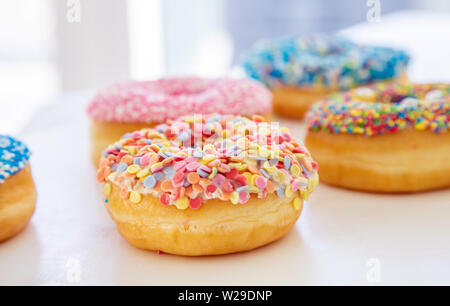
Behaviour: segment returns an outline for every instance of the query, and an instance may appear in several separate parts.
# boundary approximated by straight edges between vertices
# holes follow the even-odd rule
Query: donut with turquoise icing
[[[258,115],[270,118],[272,111],[272,95],[264,86],[253,80],[224,78],[215,79],[192,77],[179,77],[175,78],[167,78],[151,81],[131,81],[113,85],[101,90],[93,99],[89,105],[87,111],[92,121],[92,149],[93,161],[97,166],[101,153],[107,145],[118,140],[124,134],[141,128],[154,126],[167,120],[174,119],[184,115],[193,114],[208,114],[213,113],[243,115],[249,116]]]
[[[413,192],[450,187],[450,134],[449,130],[450,114],[450,84],[397,84],[393,83],[368,86],[333,95],[313,105],[306,117],[308,132],[306,136],[306,143],[314,156],[321,166],[320,173],[322,181],[338,186],[354,189],[379,192]]]
[[[0,135],[0,242],[5,240],[15,235],[23,229],[28,223],[35,209],[36,197],[36,192],[29,165],[30,151],[22,142],[9,136]]]
[[[105,205],[120,233],[132,244],[140,248],[190,256],[223,254],[249,250],[279,239],[291,229],[300,215],[304,203],[318,182],[317,165],[301,142],[289,133],[288,129],[271,125],[260,118],[253,120],[239,116],[214,114],[202,116],[185,116],[152,128],[133,132],[107,148],[101,160],[97,176],[98,180],[104,184]]]
[[[245,55],[242,64],[248,76],[265,84],[272,89],[274,95],[275,111],[283,115],[301,118],[310,104],[335,91],[344,90],[367,84],[395,79],[404,76],[410,58],[405,51],[379,46],[359,45],[345,38],[334,35],[317,35],[308,37],[292,37],[261,41],[250,51]]]

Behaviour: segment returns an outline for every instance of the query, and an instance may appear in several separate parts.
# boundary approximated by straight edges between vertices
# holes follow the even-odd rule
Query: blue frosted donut
[[[30,155],[31,155],[29,149],[21,142],[13,138],[8,136],[0,135],[0,184],[4,182],[7,178],[23,169],[28,163]]]
[[[245,56],[242,64],[248,76],[262,82],[271,88],[280,85],[298,87],[322,87],[342,90],[369,83],[393,78],[404,73],[409,61],[409,57],[406,52],[385,47],[375,46],[362,46],[338,36],[330,36],[320,35],[312,37],[298,37],[277,39],[268,41],[261,41]]]

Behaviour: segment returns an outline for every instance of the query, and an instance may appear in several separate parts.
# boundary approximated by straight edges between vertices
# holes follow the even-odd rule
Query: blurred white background
[[[18,133],[36,109],[62,93],[77,91],[95,90],[112,82],[133,78],[144,79],[181,74],[208,76],[219,76],[230,73],[230,68],[237,63],[242,53],[258,39],[285,35],[339,31],[343,29],[363,41],[373,37],[381,42],[391,42],[407,48],[410,38],[425,39],[430,48],[411,51],[415,57],[412,68],[413,76],[422,76],[422,80],[450,80],[444,64],[439,73],[427,73],[429,65],[440,65],[429,61],[437,58],[449,50],[450,10],[450,0],[403,0],[393,1],[381,0],[381,23],[369,24],[366,19],[368,8],[365,0],[328,1],[286,0],[281,1],[271,0],[88,0],[0,0],[0,133]],[[365,34],[390,22],[406,24],[403,32],[399,33],[385,31],[380,35]],[[430,22],[435,24],[432,32],[416,33],[407,30],[414,26],[430,26]],[[365,28],[364,33],[351,31],[353,24],[359,24],[358,29]],[[423,10],[431,15],[416,14],[418,10]],[[411,13],[403,14],[406,10],[416,10]],[[426,21],[419,19],[428,16]]]

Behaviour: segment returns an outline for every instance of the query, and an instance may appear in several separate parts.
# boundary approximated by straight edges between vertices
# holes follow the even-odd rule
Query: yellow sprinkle
[[[125,146],[124,148],[132,155],[136,155],[136,153],[137,151],[135,146]]]
[[[202,160],[208,163],[216,159],[216,156],[212,154],[207,154],[203,156]]]
[[[151,172],[147,169],[142,169],[144,170],[139,171],[136,176],[139,178],[143,178],[147,177],[150,173]]]
[[[253,175],[249,172],[245,172],[242,174],[246,177],[247,181],[247,182],[251,182],[252,176]]]
[[[292,200],[292,204],[295,210],[301,210],[302,206],[302,202],[300,198],[299,197],[295,197],[293,201]]]
[[[235,168],[239,169],[241,167],[241,163],[230,163],[228,164],[231,168]]]
[[[136,204],[140,203],[142,199],[142,197],[140,193],[136,191],[132,191],[130,194],[130,201]]]
[[[246,164],[240,164],[240,166],[238,168],[239,171],[244,171],[248,169],[246,168],[248,168]]]
[[[177,199],[175,202],[176,207],[179,209],[183,210],[187,208],[188,208],[189,204],[189,201],[187,197],[182,197],[184,198]]]
[[[104,192],[105,196],[109,196],[111,192],[112,188],[111,184],[110,183],[106,183],[104,186]]]
[[[150,147],[157,152],[159,152],[160,148],[158,145],[154,144],[153,143]]]
[[[293,165],[292,165],[290,170],[293,175],[295,176],[299,176],[301,172],[300,167],[295,164]]]
[[[114,181],[115,177],[116,179],[117,173],[118,172],[114,172],[110,174],[107,179],[110,181]]]
[[[293,194],[292,190],[291,185],[287,185],[287,187],[285,189],[285,196],[289,198],[293,195]]]
[[[160,162],[158,162],[154,164],[151,166],[151,169],[152,171],[160,166],[164,165]]]
[[[307,191],[302,190],[301,189],[300,194],[303,199],[303,200],[307,201],[309,197],[309,192]]]
[[[260,176],[256,174],[252,175],[252,176],[250,181],[252,186],[255,186],[255,180]]]
[[[131,174],[135,174],[141,170],[140,166],[136,165],[130,165],[127,170],[127,172]]]
[[[296,158],[299,159],[303,159],[305,156],[305,154],[301,153],[295,153]]]
[[[239,200],[239,195],[237,191],[233,191],[231,194],[231,199],[230,197],[232,204],[238,204]]]
[[[257,195],[260,191],[258,187],[254,186],[249,186],[248,192],[249,191],[251,193],[257,193]]]
[[[285,173],[281,171],[277,171],[276,174],[277,180],[282,183],[285,183],[287,179],[287,178]]]

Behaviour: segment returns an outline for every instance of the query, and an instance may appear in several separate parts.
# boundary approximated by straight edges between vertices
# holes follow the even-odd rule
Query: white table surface
[[[30,224],[22,233],[0,245],[0,284],[65,285],[108,285],[285,285],[318,284],[450,284],[450,190],[404,195],[382,195],[344,190],[321,184],[312,195],[294,229],[284,239],[253,251],[223,256],[190,258],[144,251],[132,247],[118,234],[103,205],[100,185],[95,181],[95,168],[90,164],[88,122],[84,114],[85,105],[91,93],[64,95],[64,97],[38,112],[21,136],[34,151],[31,162],[38,193],[37,209]],[[281,120],[282,124],[290,127],[301,138],[304,134],[304,125],[295,121]],[[379,278],[367,277],[374,268],[379,268]],[[383,26],[388,28],[404,22],[394,21]],[[359,28],[350,30],[356,38]],[[449,77],[447,69],[444,76],[437,73],[439,77]],[[413,69],[421,69],[421,61]],[[373,26],[380,28],[384,23]]]

